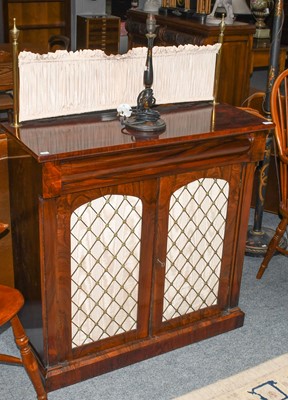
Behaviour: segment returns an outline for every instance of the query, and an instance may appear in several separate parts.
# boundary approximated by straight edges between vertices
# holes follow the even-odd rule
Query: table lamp
[[[165,122],[161,119],[158,111],[151,109],[156,103],[152,88],[153,80],[153,71],[152,52],[154,40],[156,36],[155,32],[156,28],[156,20],[154,14],[148,14],[146,21],[147,34],[146,35],[148,42],[147,56],[144,73],[144,83],[145,89],[141,91],[137,98],[137,104],[136,111],[128,119],[123,122],[128,132],[155,132],[164,131],[166,127]]]

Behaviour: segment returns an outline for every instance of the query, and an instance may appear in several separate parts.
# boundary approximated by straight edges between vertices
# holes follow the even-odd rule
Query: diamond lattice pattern
[[[186,314],[215,304],[217,300],[225,226],[228,198],[229,186],[227,181],[221,179],[203,178],[187,185],[174,192],[170,202],[169,230],[168,236],[165,284],[165,290],[163,308],[163,321],[178,317]]]
[[[71,267],[72,311],[72,347],[79,346],[135,329],[137,324],[137,308],[142,212],[142,202],[137,197],[118,195],[108,195],[94,200],[83,205],[74,211],[71,217]]]

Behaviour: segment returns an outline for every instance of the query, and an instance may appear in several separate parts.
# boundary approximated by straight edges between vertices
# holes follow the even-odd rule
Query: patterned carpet
[[[233,376],[210,385],[177,398],[177,400],[250,400],[256,399],[267,400],[281,400],[288,399],[288,355],[286,354],[264,363],[256,367],[247,370]]]

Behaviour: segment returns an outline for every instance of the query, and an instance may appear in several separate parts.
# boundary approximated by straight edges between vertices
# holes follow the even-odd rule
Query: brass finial
[[[16,128],[20,126],[19,121],[19,85],[18,62],[18,39],[20,31],[17,29],[16,24],[16,18],[13,18],[13,29],[9,31],[12,39],[13,59],[13,121],[12,126]]]
[[[13,28],[14,29],[10,30],[11,36],[13,43],[17,43],[17,40],[19,36],[20,31],[17,29],[16,22],[16,18],[13,18]]]
[[[221,46],[217,55],[216,66],[215,76],[214,89],[214,96],[213,104],[215,105],[217,103],[218,99],[219,82],[220,78],[221,58],[223,42],[224,42],[225,19],[225,16],[223,12],[220,27],[220,32],[218,41],[221,45]]]
[[[224,34],[225,26],[225,14],[223,13],[222,15],[220,27],[220,35],[219,39],[220,43],[223,43]]]

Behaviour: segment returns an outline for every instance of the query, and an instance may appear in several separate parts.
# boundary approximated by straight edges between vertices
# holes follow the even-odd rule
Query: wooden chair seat
[[[38,400],[47,400],[47,395],[43,385],[37,361],[35,357],[24,329],[18,317],[18,313],[24,305],[24,299],[21,293],[16,289],[8,286],[0,285],[0,327],[9,322],[11,324],[14,336],[15,342],[20,351],[21,358],[6,354],[0,354],[0,362],[19,364],[23,365],[36,391]],[[8,229],[8,225],[0,222],[0,235]]]
[[[0,222],[0,234],[4,233],[8,228],[8,224],[6,224],[2,222]]]
[[[10,321],[10,319],[14,317],[20,310],[23,307],[24,303],[24,299],[21,293],[17,290],[13,288],[6,286],[0,285],[0,326],[1,326]]]

